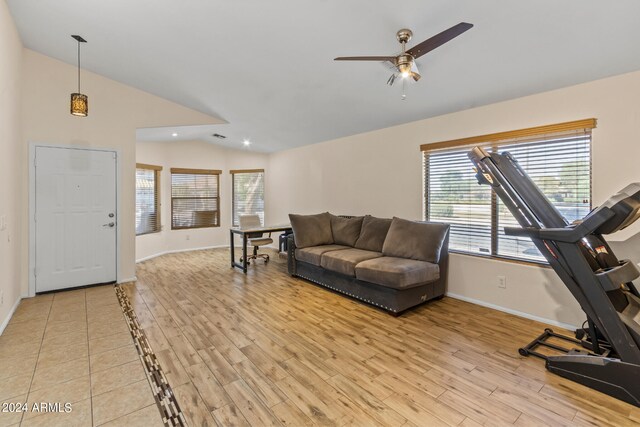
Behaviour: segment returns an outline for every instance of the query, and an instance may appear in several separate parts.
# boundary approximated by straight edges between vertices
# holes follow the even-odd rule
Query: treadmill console
[[[589,216],[600,210],[607,208],[615,214],[594,231],[599,234],[610,234],[626,228],[640,218],[640,183],[632,183],[610,198],[599,207],[592,212]]]

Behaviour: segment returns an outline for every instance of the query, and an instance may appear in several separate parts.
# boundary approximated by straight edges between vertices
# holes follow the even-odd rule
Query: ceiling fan
[[[417,82],[421,77],[415,62],[416,59],[420,57],[455,38],[473,27],[473,24],[462,22],[426,40],[407,50],[406,49],[406,43],[410,41],[413,34],[411,30],[407,29],[402,29],[397,32],[396,36],[398,41],[402,46],[402,50],[400,54],[396,56],[364,56],[338,57],[333,60],[340,61],[369,61],[390,62],[394,72],[386,83],[392,86],[398,77],[405,79],[410,77]]]

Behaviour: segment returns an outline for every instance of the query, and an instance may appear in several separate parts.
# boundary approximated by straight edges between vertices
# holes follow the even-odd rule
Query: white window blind
[[[510,152],[535,183],[565,218],[570,223],[587,215],[591,209],[591,164],[590,151],[591,134],[587,134],[564,137],[543,141],[533,141],[528,143],[504,145],[498,150]],[[498,240],[497,255],[508,257],[530,259],[544,262],[544,258],[528,238],[504,235],[504,226],[520,226],[498,197],[497,212]]]
[[[219,170],[175,169],[174,167],[171,171],[172,217],[172,229],[181,229],[215,227],[220,226],[220,219]]]
[[[247,214],[257,214],[260,218],[261,224],[264,225],[264,170],[260,169],[252,170],[231,170],[233,195],[232,200],[233,226],[239,226],[239,216]]]
[[[451,224],[449,249],[471,253],[491,255],[491,232],[492,198],[491,189],[487,186],[478,185],[472,165],[467,156],[468,148],[432,153],[425,152],[425,184],[427,204],[427,219],[431,221],[444,222]]]
[[[504,226],[520,226],[488,185],[478,185],[473,167],[467,156],[471,147],[482,144],[487,151],[510,152],[536,184],[569,222],[584,217],[591,209],[591,128],[553,134],[529,135],[525,139],[493,141],[484,143],[476,141],[471,145],[424,151],[425,216],[428,220],[451,223],[450,250],[473,254],[479,254],[537,262],[545,261],[529,238],[504,235]]]
[[[160,173],[163,167],[150,165],[136,164],[136,208],[135,217],[136,235],[140,235],[158,232],[161,230],[160,217]]]

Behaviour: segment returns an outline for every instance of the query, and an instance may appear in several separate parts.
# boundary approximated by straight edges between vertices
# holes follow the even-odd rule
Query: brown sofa
[[[382,308],[396,315],[409,308],[444,295],[447,277],[449,224],[411,221],[398,218],[386,219],[369,216],[359,217],[339,217],[327,212],[315,215],[289,215],[293,231],[288,242],[288,274],[302,278]]]

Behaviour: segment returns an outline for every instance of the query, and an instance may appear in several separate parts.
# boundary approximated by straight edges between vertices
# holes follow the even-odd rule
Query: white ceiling
[[[70,34],[80,34],[88,40],[81,53],[84,68],[222,119],[230,124],[185,130],[190,136],[217,143],[210,133],[217,132],[229,136],[223,145],[240,147],[243,139],[251,139],[253,150],[270,152],[341,137],[640,69],[640,24],[640,0],[561,0],[511,1],[503,0],[386,0],[216,0],[83,0],[6,0],[26,47],[75,65],[76,45]],[[379,63],[333,62],[335,56],[395,54],[398,50],[394,32],[406,26],[415,32],[409,47],[461,21],[473,23],[476,27],[416,61],[424,78],[408,88],[407,100],[401,101],[401,84],[390,88],[385,84],[390,72]],[[139,131],[140,138],[151,140],[171,139],[172,128]]]

